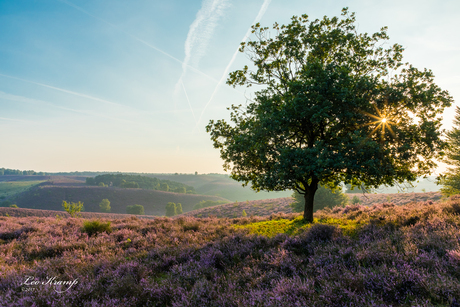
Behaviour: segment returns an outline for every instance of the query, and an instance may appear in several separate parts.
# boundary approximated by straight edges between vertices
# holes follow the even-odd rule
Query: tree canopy
[[[441,176],[439,182],[442,186],[441,190],[444,195],[450,196],[456,194],[460,194],[460,109],[457,105],[456,110],[456,115],[454,121],[454,126],[451,130],[447,132],[447,141],[449,146],[446,152],[447,161],[451,166],[446,173]]]
[[[452,97],[435,84],[432,70],[420,70],[402,61],[403,46],[396,44],[384,47],[389,38],[386,27],[371,35],[357,32],[355,15],[344,8],[341,16],[310,21],[307,15],[292,17],[290,25],[273,25],[274,34],[259,24],[253,26],[254,40],[241,44],[240,51],[247,54],[253,65],[230,73],[227,84],[234,86],[260,86],[246,105],[231,105],[230,123],[224,120],[210,121],[206,128],[211,135],[214,147],[220,149],[225,170],[231,170],[231,177],[256,190],[278,191],[292,188],[305,196],[304,219],[313,221],[313,199],[319,184],[333,188],[341,182],[368,188],[411,181],[432,171],[436,165],[434,159],[441,156],[446,144],[440,137],[442,133],[440,116],[445,108],[451,105]]]
[[[154,190],[171,191],[178,193],[195,193],[194,187],[177,182],[172,181],[168,180],[161,180],[157,178],[138,175],[118,174],[102,174],[104,175],[99,175],[93,178],[91,177],[86,178],[86,184],[90,185],[111,186],[126,188],[138,188]]]

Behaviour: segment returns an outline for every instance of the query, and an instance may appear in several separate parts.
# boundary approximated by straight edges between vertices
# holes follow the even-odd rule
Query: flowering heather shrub
[[[178,218],[158,218],[151,220],[137,218],[101,219],[100,224],[110,224],[113,232],[102,232],[91,236],[82,230],[85,220],[76,218],[59,219],[51,217],[0,217],[0,306],[448,306],[457,306],[460,299],[460,216],[449,211],[455,201],[440,203],[412,203],[404,205],[379,204],[356,209],[336,208],[316,212],[314,224],[304,224],[297,214],[275,213],[268,217],[224,218],[196,218],[182,215]],[[41,284],[54,277],[61,281],[78,281],[74,286]],[[28,276],[41,283],[37,285],[25,285]],[[262,231],[264,226],[266,230],[263,236],[253,233],[253,229]],[[412,217],[417,217],[416,223],[408,222]],[[276,234],[275,228],[284,233]]]

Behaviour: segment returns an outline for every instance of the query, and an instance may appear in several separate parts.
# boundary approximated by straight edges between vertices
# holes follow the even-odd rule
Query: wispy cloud
[[[240,46],[239,45],[225,69],[212,94],[209,100],[203,109],[197,122],[196,125],[195,129],[197,128],[201,120],[204,113],[209,105],[213,99],[219,88],[227,77],[229,69],[235,60],[237,55],[238,55]],[[264,1],[257,15],[252,24],[253,25],[259,22],[265,13],[271,1],[272,0],[264,0]],[[246,41],[249,37],[253,28],[249,27],[244,37],[243,36],[242,42],[246,42]]]
[[[191,111],[192,113],[193,118],[196,124],[196,119],[195,114],[194,112],[188,96],[187,92],[183,83],[181,79],[181,82],[185,95]]]
[[[182,73],[175,86],[175,95],[177,95],[183,85],[183,79],[187,72],[187,68],[191,67],[190,62],[193,66],[197,66],[200,60],[206,53],[207,47],[220,18],[221,18],[225,10],[229,6],[227,0],[203,0],[201,8],[196,15],[196,17],[192,24],[190,25],[188,34],[184,45],[185,53],[184,61],[182,63]]]
[[[26,120],[11,118],[0,117],[0,121],[12,121],[16,122],[31,123],[37,123],[35,122]]]
[[[25,103],[39,105],[43,106],[44,105],[53,108],[71,112],[76,113],[93,116],[118,121],[132,124],[137,122],[127,120],[123,118],[119,118],[111,116],[109,116],[99,112],[95,112],[88,110],[77,109],[65,107],[53,104],[49,102],[44,101],[30,98],[22,96],[10,94],[0,91],[0,100],[7,100],[21,103]]]
[[[89,99],[107,104],[109,104],[113,106],[117,106],[126,108],[130,108],[132,107],[122,105],[122,104],[117,103],[102,99],[92,96],[72,91],[52,86],[45,84],[32,81],[13,76],[2,74],[0,72],[0,76],[1,76],[12,79],[18,80],[29,83],[56,90],[56,91],[60,91],[69,94],[77,96],[84,98]]]
[[[67,0],[57,0],[68,5],[78,10],[83,13],[100,21],[114,28],[130,37],[135,40],[148,47],[157,51],[175,61],[179,63],[184,67],[184,64],[188,68],[197,73],[213,81],[217,82],[219,81],[210,76],[182,61],[163,50],[141,39],[122,29],[116,25],[109,22],[88,12],[80,7]]]

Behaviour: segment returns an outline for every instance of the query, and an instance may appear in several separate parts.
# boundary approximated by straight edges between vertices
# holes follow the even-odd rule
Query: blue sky
[[[380,1],[368,0],[354,1],[206,0],[202,1],[112,0],[10,0],[0,2],[0,132],[2,143],[0,154],[0,167],[41,171],[111,171],[189,173],[223,172],[218,150],[214,149],[204,126],[212,119],[228,118],[228,105],[244,103],[251,92],[244,88],[232,88],[225,84],[228,73],[250,63],[244,54],[236,52],[240,42],[244,39],[250,27],[256,20],[269,27],[275,22],[286,24],[293,15],[308,14],[312,19],[337,16],[345,5],[356,14],[360,32],[374,33],[384,26],[389,28],[390,43],[400,43],[406,48],[404,60],[419,68],[432,69],[441,88],[449,91],[456,101],[460,96],[460,20],[458,16],[460,5],[459,1]],[[444,126],[449,130],[454,114],[452,108],[444,113]]]

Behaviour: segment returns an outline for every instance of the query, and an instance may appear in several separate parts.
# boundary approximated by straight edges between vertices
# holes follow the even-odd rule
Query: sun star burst
[[[393,137],[395,137],[395,133],[391,127],[392,125],[395,126],[396,124],[394,120],[394,116],[392,116],[390,110],[385,105],[383,110],[379,110],[375,104],[373,104],[374,107],[376,111],[377,115],[376,115],[366,112],[363,111],[364,114],[370,117],[375,120],[365,124],[368,125],[376,125],[375,127],[369,135],[373,134],[380,129],[381,131],[381,137],[383,138],[385,134],[385,130],[388,130]]]

